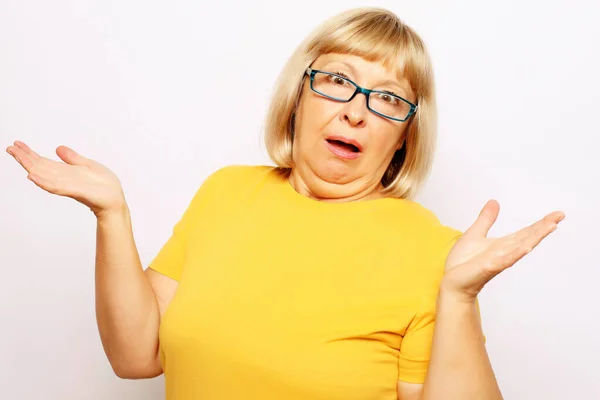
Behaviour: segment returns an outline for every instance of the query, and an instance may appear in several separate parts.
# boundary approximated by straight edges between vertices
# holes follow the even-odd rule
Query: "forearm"
[[[122,377],[142,377],[146,374],[155,375],[161,372],[157,368],[158,330],[160,317],[155,295],[144,273],[134,241],[129,211],[125,206],[123,211],[99,216],[97,226],[96,261],[96,312],[99,331],[104,350],[115,372]]]
[[[423,400],[501,400],[502,396],[492,369],[486,349],[478,310],[475,302],[453,296],[446,293],[442,289],[439,294],[436,313],[436,326],[434,334],[430,365],[423,391]]]

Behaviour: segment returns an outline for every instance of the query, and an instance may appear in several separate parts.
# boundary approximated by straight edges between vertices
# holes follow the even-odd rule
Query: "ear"
[[[396,152],[397,151],[401,150],[404,145],[405,141],[405,135],[402,135],[402,136],[396,148]]]

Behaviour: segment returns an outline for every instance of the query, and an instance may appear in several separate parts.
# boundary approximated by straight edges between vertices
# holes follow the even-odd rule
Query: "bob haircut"
[[[330,18],[316,28],[297,48],[285,65],[276,83],[265,120],[264,140],[270,158],[284,174],[289,174],[293,167],[292,150],[295,113],[302,91],[306,70],[320,55],[328,53],[339,53],[359,56],[369,61],[380,61],[387,68],[395,68],[398,75],[407,79],[416,96],[417,112],[408,119],[402,148],[396,152],[381,180],[386,196],[409,199],[415,195],[428,176],[433,162],[437,130],[437,112],[435,100],[435,87],[431,61],[424,43],[417,33],[407,26],[392,12],[379,8],[359,8],[348,10]]]

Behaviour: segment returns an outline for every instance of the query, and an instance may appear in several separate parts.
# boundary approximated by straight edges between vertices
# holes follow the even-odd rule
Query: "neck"
[[[379,181],[372,183],[365,181],[357,180],[341,184],[329,182],[320,178],[316,174],[311,174],[307,177],[295,168],[293,168],[289,177],[289,182],[296,192],[307,197],[317,200],[327,202],[346,202],[372,200],[385,197],[380,191],[384,188]]]

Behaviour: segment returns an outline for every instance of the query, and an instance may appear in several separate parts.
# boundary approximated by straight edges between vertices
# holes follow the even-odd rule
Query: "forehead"
[[[399,67],[391,65],[386,66],[383,60],[372,61],[356,55],[335,53],[326,53],[319,56],[312,65],[315,69],[331,66],[343,66],[349,69],[355,75],[354,78],[361,81],[363,85],[376,84],[383,81],[392,81],[405,90],[412,94],[411,85]]]

